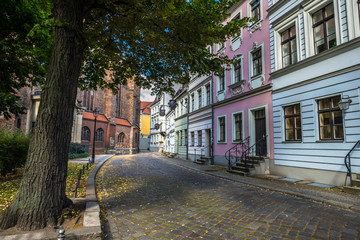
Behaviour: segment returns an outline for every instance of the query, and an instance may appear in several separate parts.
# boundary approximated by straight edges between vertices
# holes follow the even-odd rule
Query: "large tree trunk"
[[[0,228],[4,229],[15,226],[23,230],[33,230],[56,224],[63,208],[69,201],[65,194],[69,143],[70,143],[74,104],[75,104],[78,79],[82,60],[82,55],[84,48],[84,41],[82,37],[83,13],[82,0],[54,0],[54,16],[58,23],[55,29],[55,39],[45,85],[41,97],[41,101],[36,123],[32,135],[25,168],[25,172],[18,195],[3,215],[0,221]]]

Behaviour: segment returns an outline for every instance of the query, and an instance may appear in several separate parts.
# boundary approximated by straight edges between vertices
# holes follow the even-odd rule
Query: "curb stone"
[[[65,229],[66,240],[100,240],[102,232],[100,218],[100,210],[99,205],[97,201],[95,187],[95,178],[98,171],[105,162],[115,155],[103,155],[95,167],[89,175],[87,185],[86,198],[72,199],[75,201],[86,201],[86,207],[84,215],[84,219],[83,228],[75,229]],[[33,231],[33,232],[22,234],[9,235],[1,236],[1,240],[57,240],[57,233],[50,231]]]

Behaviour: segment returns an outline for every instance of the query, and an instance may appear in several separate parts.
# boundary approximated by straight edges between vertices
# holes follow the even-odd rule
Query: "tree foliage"
[[[227,11],[236,1],[228,0],[54,0],[52,10],[50,15],[51,3],[44,0],[11,0],[2,4],[6,12],[1,16],[5,22],[1,27],[1,40],[4,45],[1,54],[1,85],[0,112],[7,116],[11,113],[18,113],[22,110],[16,104],[16,90],[31,83],[44,84],[36,123],[32,134],[23,177],[18,195],[0,218],[0,228],[18,227],[24,230],[33,230],[56,224],[62,208],[68,205],[70,200],[65,195],[66,184],[67,160],[77,88],[110,88],[116,91],[119,84],[125,83],[127,79],[133,78],[136,84],[148,88],[153,87],[156,92],[171,91],[173,83],[184,83],[190,80],[190,76],[223,72],[223,67],[232,61],[223,56],[215,55],[206,50],[207,46],[224,41],[227,37],[237,34],[247,19],[230,21],[224,24],[228,16]],[[41,81],[46,71],[46,81]],[[104,76],[111,76],[110,80]]]
[[[17,105],[19,98],[16,94],[18,89],[27,86],[42,83],[44,79],[52,45],[54,28],[53,19],[50,15],[51,11],[51,4],[48,2],[41,2],[38,0],[9,0],[7,1],[0,1],[0,47],[0,114],[4,114],[5,118],[10,118],[11,113],[17,115],[23,112],[24,107]]]

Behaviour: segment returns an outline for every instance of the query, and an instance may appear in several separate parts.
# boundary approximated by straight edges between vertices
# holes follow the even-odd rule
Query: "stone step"
[[[210,157],[201,156],[200,159],[209,160],[212,158]]]
[[[245,172],[249,172],[250,171],[249,168],[244,167],[240,166],[234,166],[230,169],[237,171]]]
[[[250,166],[254,165],[259,164],[259,161],[255,161],[257,160],[253,161],[246,161],[246,163],[249,167]],[[245,162],[239,162],[235,164],[237,165],[235,166],[245,166]]]
[[[207,162],[205,161],[203,161],[199,159],[198,159],[193,162],[193,163],[201,165],[203,165]]]
[[[348,186],[344,186],[344,191],[349,193],[356,194],[360,195],[360,187],[353,186],[353,187]]]
[[[243,176],[249,176],[249,173],[248,172],[244,172],[236,170],[228,170],[226,171],[232,173],[237,174]]]
[[[360,187],[360,179],[353,179],[352,181],[352,185],[356,187]]]
[[[264,157],[260,156],[246,156],[246,159],[259,160],[264,160]]]

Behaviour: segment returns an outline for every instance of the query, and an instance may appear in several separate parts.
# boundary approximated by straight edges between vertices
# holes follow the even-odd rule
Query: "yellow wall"
[[[150,135],[150,124],[151,116],[149,115],[141,115],[140,118],[140,134],[146,135]]]

